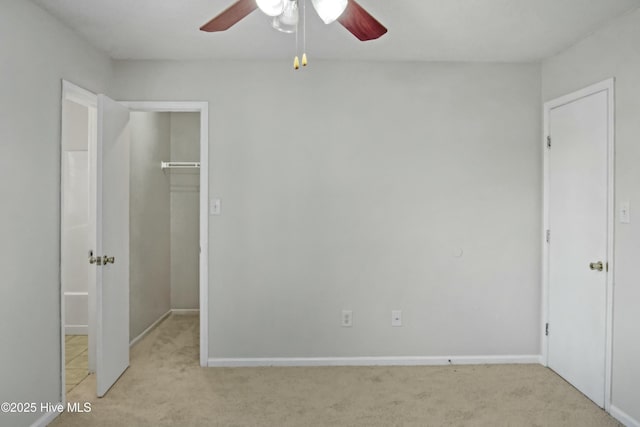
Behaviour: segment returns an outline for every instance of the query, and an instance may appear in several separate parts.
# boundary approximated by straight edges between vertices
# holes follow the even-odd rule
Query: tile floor
[[[66,391],[67,393],[80,383],[84,379],[88,376],[88,335],[67,335],[65,338],[65,353]]]

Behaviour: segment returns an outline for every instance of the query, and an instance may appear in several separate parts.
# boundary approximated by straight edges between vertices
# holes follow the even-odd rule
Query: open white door
[[[129,129],[129,120],[130,114],[127,108],[103,95],[98,95],[97,114],[98,132],[97,145],[94,159],[96,167],[96,245],[94,255],[90,261],[95,265],[96,279],[96,366],[97,396],[102,397],[129,366],[129,152],[130,138]]]

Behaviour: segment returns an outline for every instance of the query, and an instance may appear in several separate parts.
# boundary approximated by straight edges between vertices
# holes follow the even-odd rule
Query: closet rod
[[[200,168],[200,162],[161,162],[161,168],[162,170],[167,169],[172,169],[172,168],[176,169],[181,168],[181,169],[188,168]]]

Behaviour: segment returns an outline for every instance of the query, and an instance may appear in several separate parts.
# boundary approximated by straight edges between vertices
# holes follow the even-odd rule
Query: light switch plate
[[[630,202],[627,200],[620,203],[620,223],[625,224],[629,224],[630,222]]]
[[[220,215],[221,213],[221,200],[219,199],[211,199],[210,202],[210,215]]]
[[[402,325],[402,311],[400,310],[393,310],[391,314],[391,325],[394,327],[401,327]]]

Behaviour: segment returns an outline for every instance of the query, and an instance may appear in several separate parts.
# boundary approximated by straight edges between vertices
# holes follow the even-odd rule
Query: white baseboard
[[[56,418],[60,415],[60,412],[56,411],[51,411],[45,413],[33,423],[32,422],[31,427],[44,427],[50,424]]]
[[[543,366],[546,367],[547,367],[547,363],[546,359],[544,355],[539,355],[538,358],[538,363]]]
[[[164,314],[141,333],[136,337],[132,340],[130,342],[130,347],[132,347],[138,342],[145,336],[152,331],[155,327],[172,313],[172,310],[170,310]]]
[[[65,325],[65,335],[88,335],[88,325]]]
[[[627,427],[640,427],[640,421],[636,420],[626,413],[615,406],[611,404],[610,411],[610,415],[623,424]]]
[[[503,356],[462,356],[440,357],[319,357],[297,358],[208,358],[208,367],[258,367],[269,366],[288,367],[311,366],[423,366],[501,364],[539,364],[539,355],[507,355]]]
[[[200,310],[198,309],[172,309],[171,312],[176,315],[195,315],[199,314]]]

